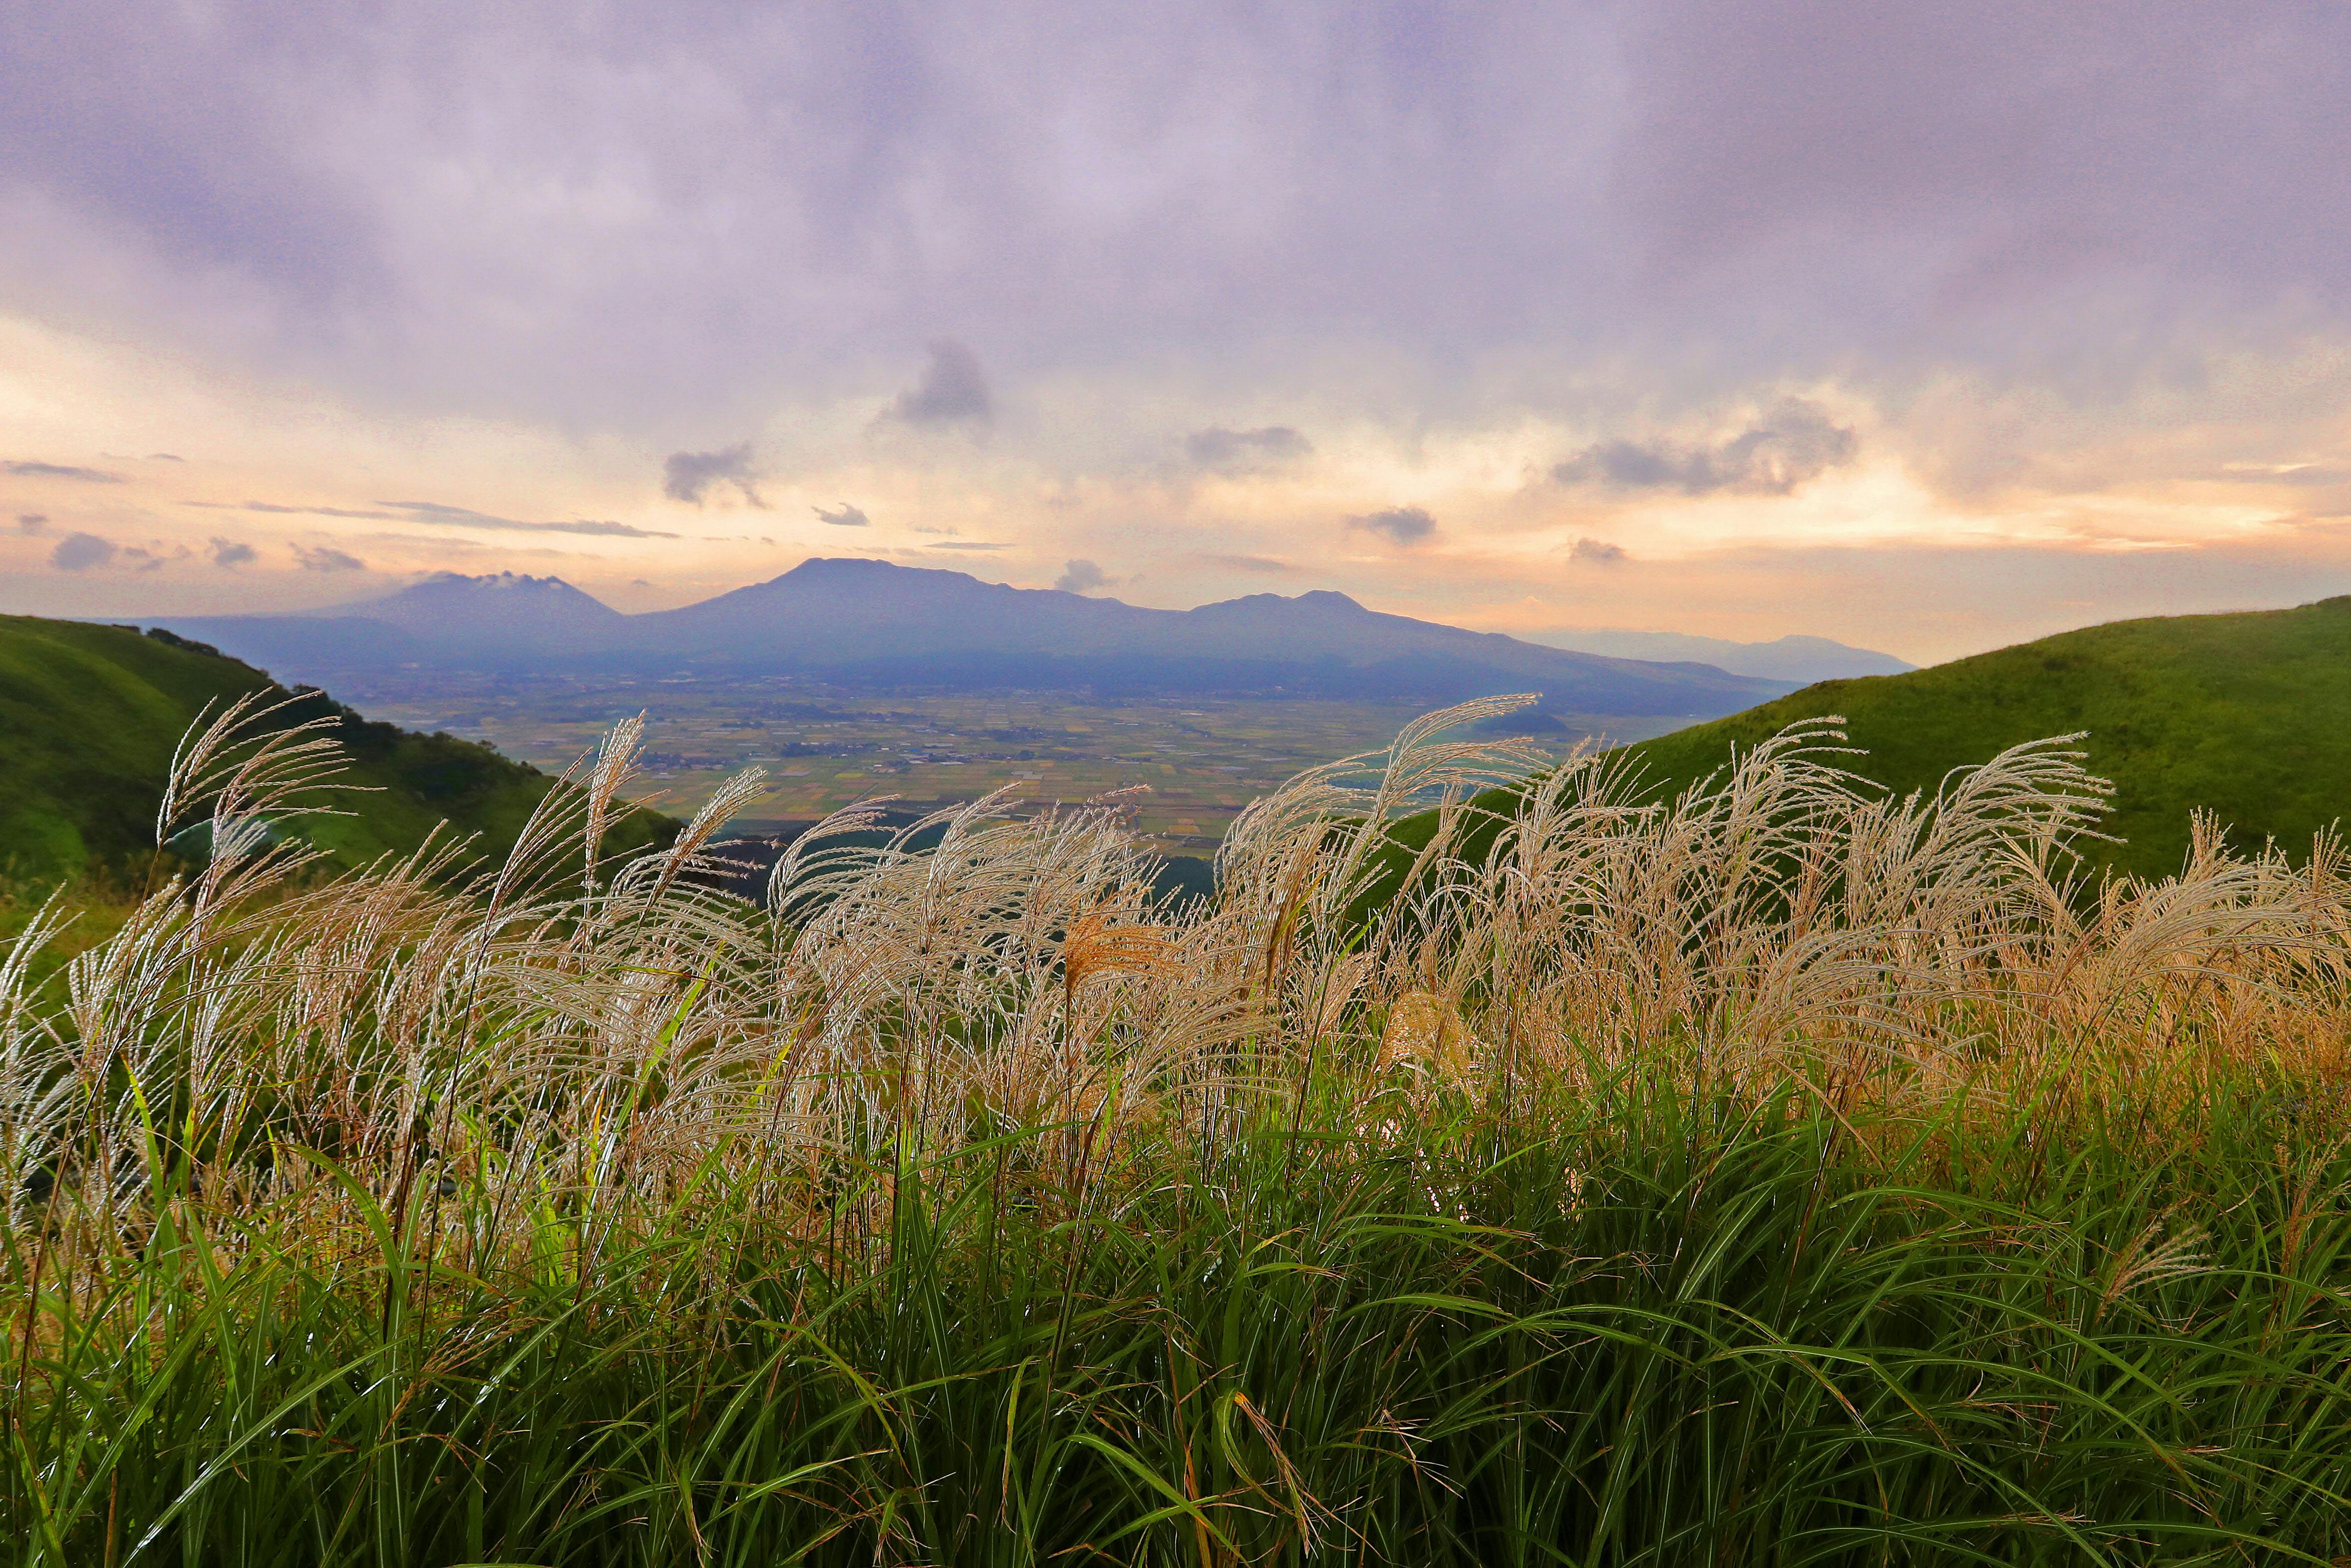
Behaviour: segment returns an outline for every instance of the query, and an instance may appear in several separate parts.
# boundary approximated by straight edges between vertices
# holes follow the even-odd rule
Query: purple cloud
[[[1196,431],[1186,438],[1186,454],[1194,465],[1215,472],[1234,473],[1279,467],[1303,458],[1313,451],[1311,443],[1295,429],[1286,426],[1269,426],[1245,431],[1216,427]]]
[[[1552,476],[1559,483],[1621,491],[1671,489],[1691,497],[1727,491],[1750,495],[1784,495],[1828,470],[1853,461],[1858,443],[1852,429],[1836,425],[1816,403],[1787,398],[1751,428],[1716,445],[1617,440],[1602,443],[1553,467]]]
[[[1346,528],[1373,533],[1400,547],[1409,548],[1426,541],[1435,533],[1437,525],[1429,511],[1416,507],[1395,507],[1346,518]]]
[[[974,353],[961,342],[952,339],[937,339],[929,343],[929,361],[917,383],[894,398],[886,413],[893,419],[923,428],[986,423],[993,417],[993,403],[987,380]]]
[[[1062,591],[1084,594],[1110,585],[1113,581],[1096,562],[1084,559],[1072,559],[1065,561],[1065,569],[1052,586]]]
[[[506,531],[556,532],[608,537],[674,538],[675,534],[645,529],[611,519],[575,519],[538,522],[517,520],[447,504],[419,501],[387,501],[380,504],[394,509],[393,515],[403,520],[468,527]],[[308,510],[317,514],[347,517],[381,517],[387,514],[317,508],[263,507],[248,503],[248,510]]]
[[[1356,390],[1315,350],[1369,348],[1406,404],[1473,400],[1462,357],[1503,349],[1566,366],[1649,364],[1624,398],[1709,399],[1827,369],[1875,385],[1960,363],[2004,380],[2079,377],[2095,392],[2205,346],[2342,326],[2351,294],[2351,187],[2309,175],[2350,162],[2351,14],[2330,5],[2241,9],[2186,0],[2156,22],[2105,8],[1975,9],[1667,0],[1645,7],[1414,8],[1365,16],[1338,0],[1300,0],[1279,26],[1147,3],[1102,30],[1068,3],[922,21],[870,7],[768,15],[701,0],[584,26],[557,0],[482,13],[392,12],[359,29],[288,0],[221,9],[37,7],[0,21],[0,120],[13,185],[36,200],[0,242],[28,300],[369,392],[494,414],[634,424],[863,390],[915,320],[967,323],[1021,370],[1104,373],[1178,358],[1215,386]],[[914,423],[979,418],[986,382],[941,371],[901,400]]]
[[[296,544],[290,547],[302,570],[321,572],[334,572],[365,570],[365,563],[354,556],[333,547],[310,547]]]
[[[112,473],[81,466],[53,464],[40,461],[16,460],[0,464],[0,468],[11,475],[25,477],[62,479],[75,482],[113,485],[123,484],[122,476]]]
[[[50,556],[51,564],[57,570],[68,572],[79,572],[108,566],[117,558],[118,549],[112,542],[85,532],[76,532],[67,536],[55,546]]]
[[[746,442],[718,451],[701,453],[681,451],[669,455],[664,464],[664,491],[670,498],[698,505],[703,504],[713,488],[722,485],[733,486],[746,502],[757,507],[765,505],[755,487],[757,477],[751,444]]]

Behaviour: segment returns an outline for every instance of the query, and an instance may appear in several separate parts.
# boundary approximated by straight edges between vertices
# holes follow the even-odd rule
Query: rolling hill
[[[2086,766],[2118,786],[2107,829],[2127,841],[2100,850],[2099,862],[2147,877],[2177,871],[2188,849],[2191,809],[2212,810],[2242,848],[2273,838],[2299,858],[2307,853],[2312,833],[2351,814],[2351,596],[2283,611],[2136,620],[2088,628],[1907,674],[1822,683],[1740,714],[1641,743],[1632,749],[1660,782],[1683,783],[1722,763],[1733,744],[1749,745],[1801,718],[1842,714],[1853,743],[1869,753],[1845,765],[1898,791],[1933,789],[1949,768],[1983,761],[2008,746],[2042,737],[2085,730]]]
[[[1577,653],[1372,611],[1341,593],[1261,594],[1179,612],[1133,606],[1115,600],[984,582],[963,572],[904,567],[877,560],[814,559],[777,578],[675,610],[624,617],[556,578],[436,576],[387,597],[311,616],[159,617],[171,629],[308,681],[402,665],[491,670],[689,670],[704,675],[797,670],[876,690],[1071,689],[1127,695],[1194,692],[1270,693],[1440,704],[1503,691],[1539,690],[1552,713],[1715,717],[1779,695],[1794,684],[1731,674],[1702,663],[1625,659]]]
[[[38,882],[90,867],[142,863],[152,847],[155,816],[176,745],[199,712],[254,692],[275,691],[301,699],[280,716],[284,723],[329,716],[352,762],[349,781],[379,788],[338,802],[356,816],[313,820],[305,831],[345,865],[414,846],[442,820],[480,837],[484,853],[503,853],[553,779],[481,746],[440,735],[418,735],[367,720],[319,692],[286,693],[262,671],[166,632],[25,617],[0,617],[0,869]],[[615,848],[647,843],[674,828],[664,819],[640,812],[615,832]]]

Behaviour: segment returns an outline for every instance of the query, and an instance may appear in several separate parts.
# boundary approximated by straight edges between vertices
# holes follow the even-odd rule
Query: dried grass
[[[1670,800],[1653,800],[1619,759],[1459,739],[1500,699],[1430,715],[1381,753],[1313,770],[1249,809],[1225,841],[1213,899],[1163,907],[1120,799],[1024,817],[999,793],[872,842],[873,810],[843,811],[793,844],[758,902],[734,896],[721,831],[759,780],[730,784],[666,852],[617,863],[602,852],[642,730],[624,724],[548,798],[505,862],[475,868],[450,841],[329,881],[284,824],[333,799],[325,743],[234,709],[191,735],[157,832],[217,822],[207,863],[156,888],[44,988],[35,959],[68,917],[44,909],[0,958],[0,1157],[18,1360],[11,1418],[49,1434],[10,1506],[56,1524],[47,1561],[114,1536],[113,1469],[77,1449],[167,1385],[193,1414],[159,1455],[202,1454],[221,1420],[340,1477],[323,1430],[237,1403],[279,1359],[263,1327],[289,1291],[319,1344],[377,1315],[363,1357],[423,1359],[343,1402],[374,1455],[398,1454],[415,1389],[494,1389],[480,1345],[537,1357],[542,1329],[591,1301],[623,1323],[611,1364],[662,1364],[660,1432],[701,1432],[709,1417],[689,1351],[737,1356],[728,1412],[759,1412],[789,1344],[815,1333],[801,1291],[900,1290],[925,1312],[1011,1322],[1018,1355],[939,1332],[934,1376],[883,1312],[861,1330],[865,1369],[813,1453],[872,1479],[831,1501],[808,1471],[804,1542],[871,1525],[870,1560],[930,1493],[993,1486],[1007,1540],[1050,1535],[1045,1430],[1068,1415],[1079,1446],[1144,1440],[1115,1406],[1161,1379],[1173,1422],[1164,1490],[1127,1500],[1137,1519],[1167,1502],[1205,1560],[1227,1530],[1324,1548],[1402,1495],[1397,1470],[1511,1416],[1518,1356],[1593,1353],[1536,1429],[1616,1409],[1625,1425],[1568,1455],[1584,1478],[1522,1508],[1613,1538],[1645,1479],[1608,1456],[1684,1440],[1644,1403],[1707,1413],[1754,1452],[1691,1493],[1771,1537],[1744,1476],[1796,1486],[1752,1412],[1801,1396],[1899,1424],[1916,1404],[1826,1350],[1800,1372],[1773,1346],[1741,1360],[1751,1405],[1719,1399],[1694,1341],[1667,1396],[1644,1354],[1573,1339],[1531,1296],[1508,1354],[1468,1329],[1403,1426],[1382,1336],[1486,1321],[1447,1281],[1492,1265],[1485,1291],[1656,1290],[1611,1332],[1632,1346],[1665,1314],[1716,1333],[1698,1261],[1658,1228],[1750,1164],[1772,1272],[1721,1288],[1839,1335],[1891,1291],[1957,1318],[1917,1379],[1964,1369],[1911,1454],[1917,1520],[1944,1507],[1943,1426],[1994,1423],[2022,1475],[2046,1458],[2044,1379],[2079,1348],[2064,1333],[2002,1374],[2060,1293],[2081,1333],[2132,1334],[2192,1299],[2266,1347],[2272,1311],[2335,1312],[2240,1262],[2220,1289],[2207,1230],[2238,1221],[2116,1201],[2114,1225],[1911,1219],[1924,1200],[1898,1187],[1817,1217],[1834,1146],[1916,1166],[1934,1158],[2038,1162],[2070,1124],[2186,1138],[2218,1095],[2284,1094],[2327,1134],[2280,1162],[2282,1270],[2326,1270],[2350,1242],[2335,1221],[2351,920],[2343,845],[2237,855],[2209,821],[2177,877],[2080,885],[2074,855],[2110,793],[2061,738],[2016,747],[1921,796],[1885,800],[1847,771],[1833,722],[1793,728]],[[1217,1394],[1210,1299],[1225,1288],[1298,1295],[1295,1377]],[[1125,1349],[1075,1350],[1096,1286],[1154,1272],[1148,1332]],[[1565,1171],[1511,1165],[1543,1142],[1510,1119],[1625,1095],[1639,1104],[1588,1118]],[[636,1420],[629,1396],[597,1395],[564,1443],[514,1472],[555,1474]],[[1263,1203],[1296,1259],[1261,1270],[1249,1191],[1301,1179],[1301,1128],[1330,1145],[1310,1190]],[[444,1479],[396,1484],[387,1457],[338,1480],[446,1523]],[[1329,1306],[1357,1254],[1399,1271],[1360,1333]],[[2252,1461],[2194,1493],[2191,1512],[2270,1510]],[[952,1385],[1010,1376],[1012,1392],[967,1432],[934,1406]],[[2157,1388],[2147,1417],[2180,1425],[2156,1485],[2203,1455],[2197,1419]],[[1535,1239],[1559,1222],[1619,1237],[1607,1271]],[[1363,1397],[1364,1424],[1310,1436],[1291,1397]],[[2335,1422],[2351,1395],[2302,1370],[2277,1400]],[[749,1306],[733,1270],[781,1238],[791,1259],[758,1276],[786,1297]],[[1969,1291],[1913,1275],[1928,1244],[1984,1266]],[[210,1382],[162,1350],[253,1334]],[[575,1366],[517,1391],[554,1411],[608,1364]],[[726,1416],[675,1474],[733,1475]],[[594,1561],[599,1504],[586,1490],[552,1507]],[[2318,1508],[2335,1471],[2313,1459],[2270,1490]],[[1233,1253],[1204,1272],[1188,1240],[1151,1243],[1170,1215]],[[1008,1236],[1055,1246],[969,1292]],[[1351,1176],[1425,1213],[1344,1212]],[[141,1483],[153,1542],[190,1492]],[[1508,1234],[1470,1215],[1509,1166]],[[1970,1338],[1982,1291],[2010,1292],[1994,1342]],[[501,1504],[528,1542],[538,1483],[514,1482]],[[513,1453],[549,1415],[475,1433]],[[916,1486],[926,1421],[950,1457]],[[1067,1404],[1081,1364],[1104,1416]],[[934,1544],[967,1527],[951,1510],[921,1527]],[[1842,1456],[1834,1411],[1803,1430]],[[434,1320],[427,1286],[475,1305]],[[1610,1149],[1662,1130],[1684,1149]],[[795,1387],[831,1386],[830,1350]],[[1491,1170],[1463,1155],[1490,1128]],[[2263,1406],[2240,1429],[2289,1429]],[[2083,1437],[2085,1476],[2111,1458]]]
[[[1801,1076],[1840,1110],[2007,1102],[2191,1101],[2212,1075],[2266,1062],[2331,1095],[2344,1069],[2351,869],[2332,836],[2298,866],[2275,848],[2239,856],[2207,821],[2177,877],[2085,888],[2069,879],[2109,793],[2061,739],[2016,747],[1926,796],[1886,800],[1843,769],[1833,721],[1797,726],[1668,800],[1652,800],[1614,757],[1577,753],[1498,798],[1539,760],[1522,747],[1456,738],[1507,698],[1430,715],[1387,751],[1308,772],[1243,812],[1221,851],[1213,900],[1163,911],[1119,800],[1022,817],[1001,792],[904,829],[878,850],[843,844],[873,813],[845,811],[796,843],[760,908],[722,893],[724,821],[758,789],[756,770],[723,789],[668,851],[614,866],[599,853],[642,730],[624,724],[549,798],[506,862],[460,875],[462,847],[444,841],[318,885],[309,852],[253,829],[320,809],[331,744],[300,727],[253,741],[259,713],[234,709],[191,733],[157,828],[166,841],[197,821],[231,822],[202,871],[156,889],[111,936],[72,960],[63,1005],[45,1006],[26,979],[62,915],[36,917],[0,964],[0,1173],[18,1227],[68,1189],[92,1237],[139,1222],[141,1193],[173,1165],[212,1202],[263,1201],[306,1148],[388,1192],[421,1178],[497,1188],[518,1217],[558,1198],[600,1212],[698,1181],[713,1161],[806,1205],[844,1151],[935,1160],[1014,1127],[1061,1127],[1054,1160],[1099,1179],[1137,1139],[1212,1132],[1238,1103],[1337,1071],[1371,1097],[1396,1072],[1474,1095],[1600,1081],[1635,1060],[1733,1085]],[[1408,859],[1391,825],[1411,808],[1431,810],[1436,830]]]

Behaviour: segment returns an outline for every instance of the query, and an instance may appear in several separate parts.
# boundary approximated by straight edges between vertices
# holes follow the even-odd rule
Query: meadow
[[[468,870],[455,841],[330,876],[283,826],[334,806],[331,737],[235,707],[183,747],[156,835],[212,822],[210,860],[158,875],[59,969],[40,962],[68,904],[34,910],[0,966],[0,1154],[9,1341],[0,1529],[25,1563],[2326,1563],[2351,1552],[2350,863],[2335,839],[2241,854],[2205,820],[2172,873],[2086,879],[2112,793],[2063,741],[2030,741],[1903,798],[1856,777],[1828,721],[1793,726],[1661,801],[1623,755],[1577,754],[1507,793],[1541,759],[1486,733],[1506,701],[1417,720],[1383,754],[1309,770],[1248,807],[1223,840],[1212,898],[1166,905],[1121,798],[1033,816],[991,795],[875,846],[855,810],[796,841],[757,903],[722,893],[721,827],[765,782],[730,784],[664,850],[608,853],[640,735],[623,724],[496,862]],[[1390,825],[1425,810],[1407,852]]]

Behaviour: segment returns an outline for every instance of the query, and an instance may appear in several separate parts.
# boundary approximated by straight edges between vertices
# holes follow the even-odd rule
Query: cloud
[[[23,513],[16,516],[16,523],[20,532],[29,535],[36,535],[45,532],[49,519],[45,514],[34,513]]]
[[[1594,564],[1614,564],[1626,559],[1626,553],[1623,546],[1583,536],[1573,542],[1566,551],[1571,560]]]
[[[644,538],[674,538],[680,536],[671,532],[646,529],[612,519],[572,519],[560,521],[484,523],[476,526],[502,527],[520,531],[557,532],[592,536]]]
[[[1279,558],[1250,554],[1199,553],[1197,559],[1207,563],[1234,570],[1264,574],[1289,574],[1300,570],[1291,563]]]
[[[1113,584],[1113,580],[1093,560],[1083,559],[1071,559],[1065,562],[1065,569],[1054,584],[1055,589],[1062,591],[1083,594]]]
[[[1859,446],[1854,430],[1835,424],[1819,404],[1791,397],[1781,402],[1752,427],[1718,445],[1617,440],[1599,444],[1552,467],[1552,478],[1562,484],[1624,492],[1669,488],[1692,497],[1720,493],[1782,497],[1830,469],[1852,462]]]
[[[412,514],[406,512],[298,506],[247,501],[239,508],[252,513],[317,516],[377,520],[409,520]],[[196,502],[186,502],[191,507],[213,507],[228,509],[225,504]],[[463,508],[448,508],[462,512]],[[478,518],[480,514],[469,514]]]
[[[183,458],[177,455],[169,453],[154,453],[149,455],[149,461],[164,461],[175,463],[184,462]]]
[[[158,570],[170,559],[186,559],[192,552],[183,545],[172,556],[166,557],[137,545],[123,548],[121,554],[124,560],[134,570],[144,572]]]
[[[2220,476],[2224,480],[2286,486],[2295,487],[2327,487],[2351,482],[2351,468],[2315,462],[2283,464],[2231,464],[2225,465]]]
[[[1430,513],[1422,507],[1395,507],[1367,514],[1351,517],[1346,519],[1346,528],[1377,534],[1401,547],[1409,548],[1422,543],[1434,534],[1437,525]]]
[[[61,479],[97,484],[120,484],[124,482],[120,475],[87,467],[58,465],[37,461],[21,460],[0,464],[6,472],[18,476]]]
[[[418,501],[385,501],[378,504],[391,510],[279,504],[250,500],[240,504],[185,500],[182,505],[203,509],[237,510],[264,515],[313,516],[361,520],[416,522],[506,531],[552,532],[595,536],[647,538],[676,538],[675,533],[643,528],[614,520],[580,518],[551,521],[517,520],[453,505]]]
[[[746,442],[716,451],[701,453],[681,451],[670,455],[664,464],[664,493],[677,501],[704,505],[713,486],[731,484],[747,504],[759,507],[766,505],[755,488],[757,479],[751,443]]]
[[[1229,474],[1276,468],[1303,458],[1313,452],[1311,442],[1292,427],[1276,425],[1244,431],[1214,427],[1195,432],[1186,438],[1186,455],[1195,465],[1212,471]]]
[[[870,526],[870,518],[862,509],[843,501],[834,509],[829,510],[820,506],[811,507],[819,520],[831,526],[862,528]]]
[[[58,542],[51,552],[51,564],[57,570],[78,572],[111,564],[117,554],[117,547],[110,541],[84,532],[77,532],[68,535]]]
[[[207,552],[214,565],[224,570],[232,570],[239,566],[251,563],[257,559],[257,553],[252,546],[243,542],[214,537],[210,541]]]
[[[903,27],[854,5],[809,13],[691,2],[605,27],[565,27],[562,0],[388,10],[363,29],[282,1],[226,7],[53,6],[0,52],[0,131],[12,152],[11,263],[59,317],[308,367],[340,392],[400,387],[486,414],[660,422],[789,384],[841,396],[910,320],[955,322],[981,340],[1040,344],[1069,366],[1191,362],[1231,387],[1251,386],[1251,350],[1273,344],[1305,391],[1350,344],[1378,343],[1411,397],[1470,382],[1455,368],[1512,347],[1574,371],[1639,364],[1625,406],[1712,399],[1776,368],[1933,373],[1938,359],[2129,374],[2236,334],[2328,332],[2346,310],[2346,194],[2309,172],[2344,163],[2348,17],[2339,5],[2264,6],[2258,27],[2212,0],[2183,0],[2159,27],[2104,6],[1865,8],[1667,0],[1638,6],[1433,7],[1400,37],[1328,0],[1286,8],[1283,27],[1179,5],[1132,7],[1069,68],[1067,1]],[[594,193],[536,204],[517,222],[518,193]],[[496,178],[430,180],[428,169],[496,170]]]
[[[517,520],[439,503],[413,501],[385,501],[378,504],[395,509],[396,520],[409,520],[511,531],[556,532],[597,536],[649,538],[675,538],[676,534],[646,529],[611,519],[577,519],[539,522]],[[381,517],[388,514],[344,511],[324,508],[263,507],[249,505],[248,509],[308,510],[325,516]]]
[[[998,542],[949,541],[924,547],[930,549],[973,551],[995,551],[1010,548],[1007,543]]]
[[[958,340],[941,338],[928,344],[930,360],[918,383],[897,395],[886,411],[886,416],[919,427],[940,427],[966,423],[986,424],[992,419],[992,401],[987,380],[974,353]]]
[[[334,572],[366,570],[364,562],[350,554],[330,547],[308,547],[295,543],[291,548],[303,570],[322,572]]]

